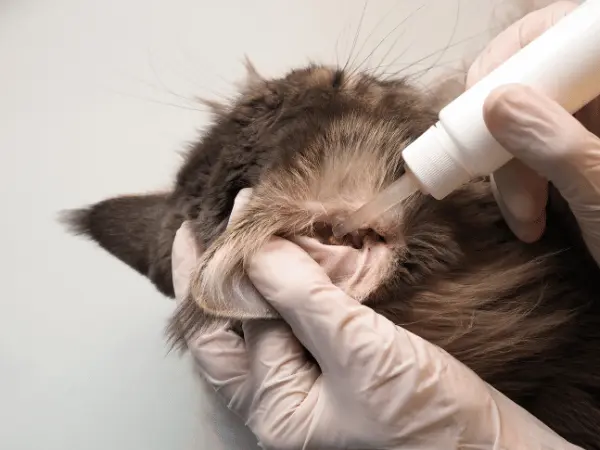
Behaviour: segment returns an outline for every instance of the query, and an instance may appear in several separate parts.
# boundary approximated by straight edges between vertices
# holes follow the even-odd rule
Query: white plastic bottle
[[[600,94],[600,0],[587,0],[528,45],[522,49],[444,108],[439,115],[439,121],[411,144],[402,153],[408,172],[373,200],[336,227],[336,235],[348,233],[397,204],[417,189],[440,200],[475,177],[490,175],[513,158],[491,135],[483,119],[483,104],[490,92],[499,86],[514,83],[528,85],[542,92],[573,114]]]

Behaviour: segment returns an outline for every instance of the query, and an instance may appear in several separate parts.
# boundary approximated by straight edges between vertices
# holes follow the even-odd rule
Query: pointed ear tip
[[[71,233],[75,235],[88,235],[90,232],[90,216],[91,208],[79,208],[77,209],[67,209],[59,211],[57,217],[57,221]]]
[[[244,54],[244,58],[243,63],[245,67],[248,76],[255,79],[262,79],[262,77],[257,70],[255,65],[248,55],[249,54]]]

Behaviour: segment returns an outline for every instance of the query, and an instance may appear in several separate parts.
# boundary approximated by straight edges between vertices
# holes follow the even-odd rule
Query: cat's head
[[[335,221],[355,210],[404,173],[401,150],[435,121],[435,110],[424,94],[402,80],[383,80],[365,73],[325,66],[313,65],[291,72],[279,79],[264,79],[250,67],[248,81],[236,100],[229,105],[214,106],[218,124],[233,122],[243,123],[233,141],[267,157],[245,213],[212,243],[192,284],[192,295],[208,313],[238,318],[263,317],[272,312],[265,303],[257,312],[248,307],[258,298],[243,276],[243,263],[269,236],[277,235],[289,238],[300,235],[314,236],[326,243],[347,246],[355,252],[371,255],[362,267],[363,273],[334,280],[356,298],[365,299],[388,277],[399,252],[406,251],[405,235],[400,225],[408,216],[396,210],[360,231],[358,237],[344,237],[337,242],[331,237],[331,228]],[[249,302],[239,298],[242,291],[244,296],[256,296]],[[429,225],[436,231],[441,224],[438,220]],[[241,301],[242,308],[236,309],[235,300]]]
[[[357,209],[404,173],[402,150],[435,122],[440,99],[402,80],[384,80],[363,73],[312,65],[274,80],[255,77],[234,103],[219,109],[220,121],[227,122],[237,117],[246,119],[255,148],[264,148],[276,155],[262,174],[244,211],[207,249],[193,278],[189,297],[175,316],[170,331],[180,339],[204,321],[277,317],[276,313],[265,303],[244,274],[244,262],[274,234],[292,239],[298,236],[312,236],[329,246],[344,246],[355,270],[333,271],[332,281],[356,299],[369,304],[384,315],[461,356],[474,360],[484,351],[488,362],[507,354],[507,345],[513,345],[511,357],[519,357],[519,346],[513,342],[529,342],[565,320],[569,313],[561,311],[535,317],[530,313],[544,302],[540,295],[541,281],[550,269],[539,258],[547,250],[542,246],[526,246],[518,242],[505,226],[486,180],[476,180],[441,201],[416,193],[399,207],[374,220],[357,235],[334,240],[330,230],[336,221]],[[478,336],[464,337],[475,329]]]
[[[343,247],[354,270],[332,271],[332,281],[350,295],[465,360],[494,362],[530,354],[533,346],[525,346],[567,319],[568,310],[548,311],[543,317],[531,312],[545,307],[539,286],[552,267],[538,258],[547,250],[544,246],[525,246],[517,241],[503,223],[486,180],[476,180],[440,202],[418,193],[408,198],[403,204],[369,223],[358,235],[332,240],[331,225],[364,204],[404,173],[402,150],[435,122],[442,93],[447,100],[447,91],[428,92],[401,79],[385,79],[349,69],[312,65],[275,79],[262,78],[250,65],[247,80],[231,103],[213,106],[215,117],[201,144],[192,151],[181,170],[174,191],[163,196],[131,197],[110,200],[74,214],[70,221],[120,259],[152,279],[163,292],[172,294],[170,252],[175,232],[184,219],[192,217],[199,235],[211,236],[210,228],[229,214],[234,194],[243,187],[253,187],[253,195],[241,216],[211,240],[191,281],[190,295],[181,305],[168,328],[172,337],[179,342],[200,327],[225,320],[278,317],[274,310],[263,300],[245,276],[244,263],[273,235],[294,239],[298,236],[313,236],[331,249]],[[229,178],[228,170],[245,172],[253,186],[239,185],[239,178]],[[194,195],[199,179],[206,193]],[[202,201],[213,201],[214,206],[204,211]],[[227,191],[222,199],[213,188]],[[537,342],[535,352],[545,347]],[[216,214],[219,220],[206,220]]]

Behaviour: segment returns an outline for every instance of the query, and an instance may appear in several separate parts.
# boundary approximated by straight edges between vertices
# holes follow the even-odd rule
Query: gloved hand
[[[578,223],[585,241],[593,257],[600,265],[600,138],[600,98],[586,106],[573,117],[553,101],[530,88],[512,85],[499,88],[488,97],[484,109],[484,117],[488,127],[496,139],[516,158],[492,175],[495,186],[494,194],[508,225],[519,238],[527,242],[538,240],[544,231],[546,218],[545,209],[548,193],[548,180],[552,182],[569,205]],[[476,60],[470,69],[467,78],[467,88],[475,83],[575,8],[579,3],[561,1],[527,15],[500,34]]]
[[[473,372],[441,349],[394,324],[352,298],[332,284],[325,270],[315,260],[326,262],[331,247],[308,238],[298,240],[299,245],[274,237],[249,263],[247,271],[252,283],[285,320],[243,323],[244,339],[226,328],[205,334],[198,333],[188,341],[188,345],[203,375],[255,434],[264,449],[443,449],[466,448],[489,449],[575,449],[531,415],[484,382]],[[184,224],[177,234],[173,249],[173,276],[177,299],[184,298],[192,271],[199,255],[188,227]],[[238,196],[232,215],[237,215],[250,194],[245,190]],[[313,356],[316,363],[307,357],[305,349]]]

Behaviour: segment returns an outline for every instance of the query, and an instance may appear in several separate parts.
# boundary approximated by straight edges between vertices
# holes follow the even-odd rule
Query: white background
[[[1,0],[0,5],[0,283],[0,448],[8,450],[101,450],[230,449],[255,448],[254,439],[208,395],[194,375],[190,361],[168,352],[162,331],[174,304],[157,293],[148,281],[90,243],[68,235],[56,222],[57,212],[115,195],[168,188],[180,161],[180,151],[198,135],[207,118],[194,96],[218,99],[231,92],[233,82],[243,77],[242,58],[246,52],[264,75],[275,75],[311,60],[330,63],[347,61],[363,6],[363,0],[228,1],[176,0]],[[355,50],[357,63],[365,59],[383,37],[393,32],[364,67],[374,67],[395,41],[387,60],[389,73],[471,35],[475,37],[413,65],[413,71],[450,61],[486,41],[493,8],[491,0],[369,1]],[[394,28],[421,5],[421,9],[394,32]]]

